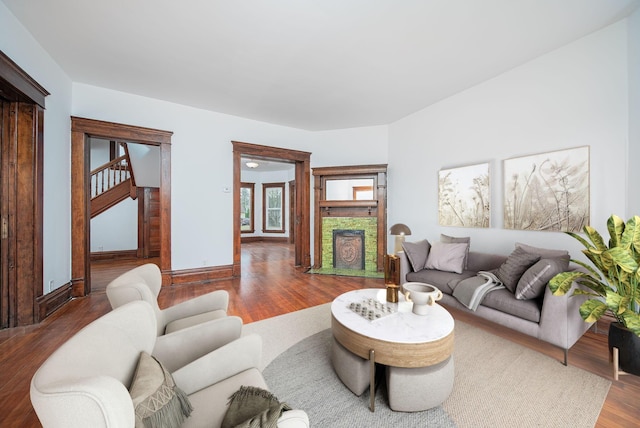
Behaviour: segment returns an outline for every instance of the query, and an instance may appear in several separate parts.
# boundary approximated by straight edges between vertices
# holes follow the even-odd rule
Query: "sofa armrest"
[[[222,310],[226,312],[228,306],[229,298],[228,292],[225,290],[218,290],[187,300],[162,310],[164,320],[167,323],[177,319],[184,318],[207,312]]]
[[[574,282],[569,292],[562,296],[554,296],[547,284],[545,288],[541,313],[539,339],[555,345],[567,350],[572,347],[585,332],[590,328],[593,323],[586,322],[580,317],[579,308],[583,302],[590,297],[582,295],[572,296],[574,291],[577,287],[585,289],[582,286]]]
[[[96,376],[70,380],[66,382],[56,382],[46,385],[40,385],[37,371],[31,382],[30,393],[31,402],[42,425],[46,427],[74,428],[97,427],[133,427],[135,417],[133,403],[126,387],[115,378],[107,376]]]
[[[308,428],[310,427],[308,416],[303,410],[297,409],[287,411],[283,412],[282,416],[278,419],[277,424],[277,428]]]
[[[177,385],[188,395],[192,394],[214,384],[251,368],[259,369],[262,355],[262,338],[256,334],[252,334],[240,338],[211,352],[173,372],[172,375]]]
[[[408,273],[412,272],[412,268],[405,252],[404,251],[400,251],[396,253],[400,260],[400,286],[407,282],[406,277]]]
[[[158,337],[153,350],[152,355],[164,364],[167,369],[171,372],[237,339],[241,336],[242,324],[242,318],[234,316],[230,316],[209,321],[189,327]]]

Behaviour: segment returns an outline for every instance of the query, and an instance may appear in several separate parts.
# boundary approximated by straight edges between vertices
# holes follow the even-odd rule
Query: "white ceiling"
[[[319,130],[388,124],[625,17],[639,5],[639,0],[184,0],[2,0],[74,82],[80,82],[271,123],[311,130]]]

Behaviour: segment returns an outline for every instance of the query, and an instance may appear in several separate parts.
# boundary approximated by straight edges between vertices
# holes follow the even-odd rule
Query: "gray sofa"
[[[463,280],[477,276],[479,271],[489,271],[496,272],[507,260],[508,256],[467,251],[465,264],[459,273],[430,268],[414,270],[413,263],[407,255],[410,243],[406,243],[405,251],[398,252],[400,260],[400,285],[409,282],[421,282],[434,285],[442,291],[443,297],[440,303],[472,314],[531,336],[559,347],[564,350],[564,364],[567,365],[568,351],[591,326],[580,317],[578,308],[587,297],[583,296],[568,297],[573,293],[571,292],[564,296],[553,296],[546,283],[539,291],[540,295],[533,298],[517,298],[515,293],[508,289],[500,289],[488,292],[475,311],[471,310],[453,295],[456,286]],[[541,260],[547,256],[543,250],[517,243],[516,249],[520,246],[532,251],[539,250],[543,252]],[[568,252],[565,259],[568,267]],[[556,250],[550,250],[553,254]]]

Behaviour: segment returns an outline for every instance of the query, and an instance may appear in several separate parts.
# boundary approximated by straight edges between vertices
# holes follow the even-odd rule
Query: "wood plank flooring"
[[[350,290],[364,288],[383,288],[383,279],[374,279],[307,274],[293,266],[293,250],[290,244],[265,244],[257,242],[242,245],[242,278],[218,281],[207,284],[164,287],[160,296],[160,306],[164,307],[216,289],[226,289],[230,294],[229,314],[240,316],[247,323],[332,301],[337,295]],[[41,427],[29,400],[29,382],[37,367],[61,344],[82,327],[110,310],[104,289],[110,280],[140,262],[92,262],[92,279],[94,292],[89,296],[74,300],[37,326],[5,330],[0,330],[0,427]],[[612,386],[597,423],[597,427],[635,427],[640,419],[640,377],[630,375],[622,376],[619,381],[613,381],[611,365],[608,360],[607,339],[606,335],[589,332],[569,352],[569,363],[612,380]],[[559,365],[563,354],[559,349],[529,337],[462,312],[451,310],[455,319],[470,323],[557,359]]]

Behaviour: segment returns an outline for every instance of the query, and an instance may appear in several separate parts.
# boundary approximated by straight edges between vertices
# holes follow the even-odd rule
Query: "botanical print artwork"
[[[445,226],[455,226],[489,228],[490,224],[490,201],[489,178],[489,163],[439,170],[439,224]]]
[[[584,225],[589,224],[590,207],[589,196],[589,146],[576,148],[505,160],[504,165],[504,227],[509,229],[528,230],[563,231],[580,232]]]

